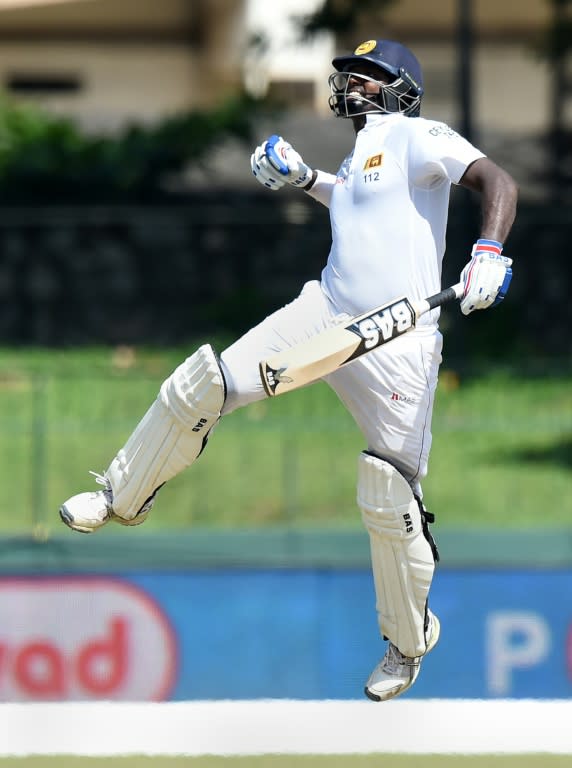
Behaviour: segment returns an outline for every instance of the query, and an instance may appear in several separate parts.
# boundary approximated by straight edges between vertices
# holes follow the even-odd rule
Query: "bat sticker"
[[[347,326],[347,330],[356,334],[361,340],[348,361],[360,356],[365,352],[370,351],[409,330],[415,325],[416,317],[414,309],[408,300],[404,298],[397,301],[380,311],[376,311],[354,323]]]

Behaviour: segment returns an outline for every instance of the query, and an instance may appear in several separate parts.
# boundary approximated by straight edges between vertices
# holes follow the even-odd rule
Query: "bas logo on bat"
[[[405,297],[400,297],[389,303],[330,327],[293,346],[278,352],[271,357],[260,361],[259,367],[262,384],[267,395],[271,397],[296,389],[326,376],[348,363],[414,328],[419,317],[462,296],[465,287],[461,282],[425,299],[411,302]]]
[[[362,341],[352,355],[350,359],[358,356],[404,333],[415,325],[415,312],[409,301],[405,298],[397,301],[381,311],[377,311],[359,320],[351,325],[347,326],[348,330],[361,337]]]

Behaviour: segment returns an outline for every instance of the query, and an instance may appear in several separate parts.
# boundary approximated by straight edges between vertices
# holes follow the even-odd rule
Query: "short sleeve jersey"
[[[322,273],[322,287],[339,311],[357,315],[402,295],[420,300],[441,290],[441,267],[444,254],[451,183],[458,183],[468,166],[484,154],[446,124],[421,118],[377,114],[368,116],[365,127],[358,132],[353,151],[343,162],[337,174],[329,203],[332,234],[332,244],[327,263]],[[438,311],[422,318],[420,323],[435,324]]]

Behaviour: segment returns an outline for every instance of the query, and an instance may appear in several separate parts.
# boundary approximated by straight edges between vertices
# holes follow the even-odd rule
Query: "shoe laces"
[[[419,662],[418,657],[406,657],[394,644],[390,642],[388,649],[382,663],[382,669],[390,675],[398,675],[401,671],[403,667],[413,667],[418,666]]]
[[[110,482],[107,477],[103,474],[98,473],[90,470],[89,473],[95,478],[96,482],[104,487],[103,493],[104,493],[107,503],[111,507],[113,499],[113,494]]]

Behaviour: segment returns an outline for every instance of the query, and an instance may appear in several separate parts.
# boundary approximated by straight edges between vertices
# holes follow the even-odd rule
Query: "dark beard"
[[[348,116],[354,115],[357,113],[361,113],[373,111],[377,111],[378,107],[371,98],[369,99],[352,96],[345,97],[345,105]]]

